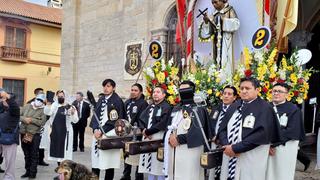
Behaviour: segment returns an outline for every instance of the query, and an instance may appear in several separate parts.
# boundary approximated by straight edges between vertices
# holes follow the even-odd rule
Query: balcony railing
[[[29,51],[25,49],[18,48],[12,47],[2,46],[1,49],[1,58],[5,60],[9,60],[20,61],[26,62],[28,59],[29,55]]]

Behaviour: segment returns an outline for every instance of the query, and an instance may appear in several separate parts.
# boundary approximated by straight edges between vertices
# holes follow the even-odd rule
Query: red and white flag
[[[178,20],[176,28],[176,42],[182,47],[184,47],[183,42],[184,44],[185,30],[185,23],[184,23],[186,7],[186,1],[184,0],[176,0],[176,6],[177,10]]]

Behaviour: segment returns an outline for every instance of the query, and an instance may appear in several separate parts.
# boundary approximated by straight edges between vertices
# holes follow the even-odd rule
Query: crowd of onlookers
[[[115,91],[116,83],[111,79],[107,79],[102,82],[103,91],[92,111],[90,103],[84,100],[83,92],[76,92],[74,102],[67,102],[65,93],[62,89],[54,93],[48,90],[46,95],[41,87],[34,90],[35,97],[27,102],[23,107],[19,107],[14,95],[0,88],[0,149],[2,153],[0,157],[0,163],[5,160],[5,170],[0,169],[0,173],[4,173],[4,179],[15,179],[15,165],[17,146],[20,144],[24,154],[26,172],[20,178],[35,179],[37,174],[37,165],[48,166],[44,159],[46,150],[48,159],[59,163],[66,159],[72,160],[73,152],[77,151],[84,152],[84,136],[88,118],[92,117],[90,125],[93,132],[91,151],[92,172],[99,176],[101,170],[106,170],[105,179],[114,179],[114,168],[120,168],[121,149],[102,150],[97,148],[97,140],[109,136],[115,136],[115,119],[125,119],[142,130],[142,141],[146,141],[159,138],[164,140],[165,152],[164,162],[158,161],[154,153],[150,153],[133,156],[124,155],[125,163],[122,180],[130,179],[131,170],[132,166],[137,166],[135,178],[141,180],[145,174],[150,179],[181,176],[190,179],[205,176],[198,161],[202,152],[211,149],[224,147],[224,153],[221,167],[211,170],[210,178],[244,179],[246,175],[239,175],[239,171],[246,172],[248,167],[256,168],[257,172],[250,172],[252,176],[258,172],[265,172],[265,179],[270,179],[284,175],[294,175],[295,163],[296,156],[305,166],[305,170],[310,166],[310,160],[298,147],[299,141],[303,141],[305,134],[300,109],[285,99],[289,89],[286,84],[275,84],[272,91],[273,98],[270,104],[258,97],[258,82],[251,78],[240,81],[240,94],[234,86],[227,86],[223,89],[221,102],[210,109],[197,107],[193,100],[195,85],[190,81],[182,82],[179,91],[181,98],[180,104],[174,107],[170,106],[165,100],[167,93],[162,87],[154,87],[152,94],[152,102],[148,104],[143,94],[143,87],[137,83],[131,86],[130,96],[124,103]],[[171,148],[175,151],[174,160],[167,158]],[[250,153],[263,160],[259,161],[248,158]],[[210,148],[202,139],[210,140]],[[288,168],[280,172],[274,170],[284,167]],[[170,169],[175,168],[175,174],[170,174]],[[171,165],[172,161],[185,162]],[[320,115],[318,115],[316,123],[320,124]],[[247,162],[247,164],[240,164],[235,162]],[[266,150],[267,154],[260,153]],[[182,156],[185,152],[188,156]],[[199,131],[202,127],[204,132]],[[200,121],[196,123],[198,117]]]

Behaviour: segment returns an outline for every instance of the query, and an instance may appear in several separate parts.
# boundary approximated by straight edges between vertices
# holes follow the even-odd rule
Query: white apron
[[[145,160],[145,166],[142,166],[143,160],[143,156],[145,155],[145,158],[148,157],[148,152],[147,154],[142,154],[140,155],[139,164],[139,168],[138,172],[141,173],[147,173],[153,175],[159,176],[163,176],[164,175],[163,170],[163,162],[158,161],[157,158],[157,152],[153,152],[155,153],[151,153],[151,171],[148,170],[146,164],[147,166],[147,160]],[[164,138],[163,137],[164,132],[162,131],[159,132],[152,135],[152,140],[156,140]],[[149,141],[149,139],[146,139],[142,141]]]
[[[238,158],[237,158],[235,174],[235,180],[265,180],[265,176],[267,167],[267,163],[270,144],[267,145],[261,145],[249,151],[242,153],[241,152]],[[227,180],[228,176],[228,166],[230,157],[224,154],[221,169],[221,174],[220,179],[223,180]],[[236,118],[239,114],[235,112],[229,121],[228,126],[228,137],[230,132],[229,132],[233,123],[234,123]],[[242,122],[241,122],[239,131],[238,135],[238,139],[237,143],[242,141]]]
[[[125,163],[133,166],[138,166],[139,164],[140,155],[129,155],[128,158],[125,159]]]
[[[201,146],[193,148],[188,148],[186,143],[182,145],[180,145],[175,148],[175,162],[173,161],[174,153],[174,149],[169,145],[170,150],[169,151],[169,166],[168,170],[169,176],[168,180],[200,180],[204,179],[204,170],[200,165],[200,158],[201,154],[203,151],[203,146]],[[183,127],[184,120],[181,120],[178,125],[177,130],[177,134],[184,134],[188,132]],[[181,111],[178,112],[181,114],[181,118],[183,117]],[[173,173],[174,170],[174,175]]]
[[[292,140],[287,142],[286,142],[285,146],[281,145],[275,148],[275,155],[273,156],[269,156],[268,158],[268,162],[267,175],[266,180],[275,180],[277,179],[294,180],[294,177],[296,164],[298,149],[299,140]]]
[[[91,157],[92,161],[92,168],[104,169],[115,168],[120,168],[121,154],[121,149],[117,149],[103,150],[98,149],[98,153],[96,155],[95,150],[96,138],[93,136],[92,143]],[[115,130],[113,129],[107,133],[106,132],[107,136],[116,136]],[[105,136],[102,137],[105,138]]]

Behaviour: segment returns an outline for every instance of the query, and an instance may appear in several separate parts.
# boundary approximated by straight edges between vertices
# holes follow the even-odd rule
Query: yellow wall
[[[31,29],[30,48],[30,60],[37,61],[36,64],[29,62],[26,63],[14,62],[0,60],[0,78],[4,78],[9,77],[9,78],[26,79],[26,90],[25,99],[26,101],[34,97],[33,90],[38,87],[42,87],[45,91],[50,90],[55,91],[59,89],[60,85],[60,67],[54,67],[48,63],[53,63],[60,64],[61,40],[61,29],[43,26],[43,25],[34,24],[30,24],[29,28]],[[51,72],[48,73],[48,68],[51,67]],[[47,63],[43,65],[38,63],[41,62]]]
[[[60,63],[61,47],[61,29],[43,26],[44,25],[31,24],[30,27],[31,31],[30,50],[31,48],[30,55],[30,59],[35,60],[48,62],[55,63]]]
[[[38,87],[39,87],[43,88],[46,92],[46,90],[51,90],[55,91],[59,89],[60,75],[60,68],[54,67],[53,66],[51,71],[47,76],[48,66],[37,65],[33,64],[28,64],[17,63],[5,61],[0,61],[0,76],[4,78],[9,77],[9,78],[13,78],[26,79],[26,100],[28,100],[34,97],[33,90]]]

